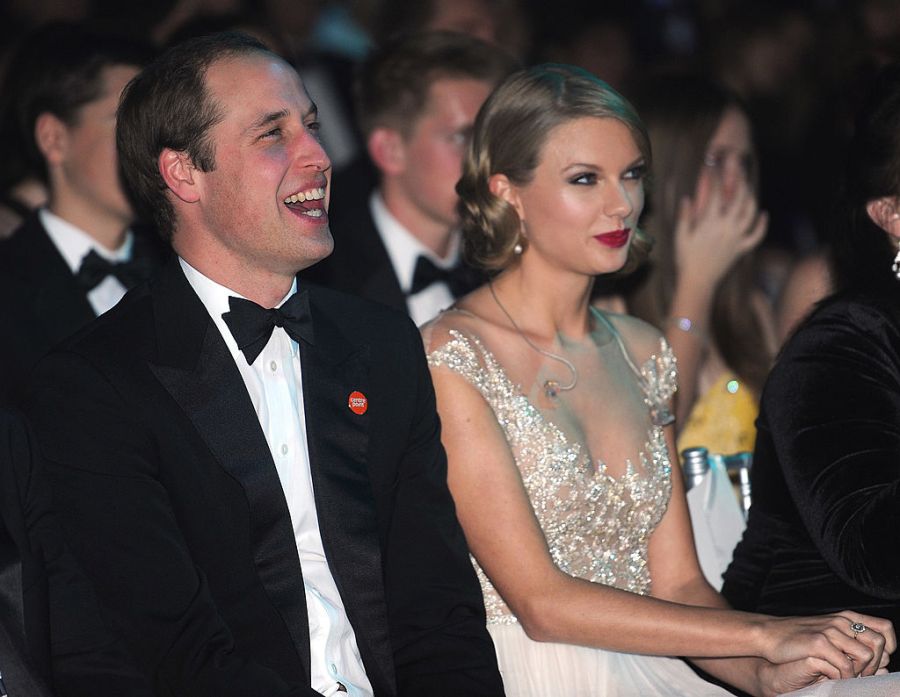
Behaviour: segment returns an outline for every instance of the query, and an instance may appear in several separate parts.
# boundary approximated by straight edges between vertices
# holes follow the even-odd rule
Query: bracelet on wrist
[[[671,317],[667,322],[667,326],[673,327],[681,331],[694,336],[702,341],[706,341],[706,332],[699,328],[689,317]]]

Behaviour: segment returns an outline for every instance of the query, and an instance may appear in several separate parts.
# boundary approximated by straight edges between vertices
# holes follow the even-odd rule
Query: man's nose
[[[297,159],[300,160],[303,166],[312,168],[318,171],[326,171],[330,169],[332,165],[329,157],[318,137],[310,131],[305,129],[304,134],[299,140],[298,151],[296,155]]]

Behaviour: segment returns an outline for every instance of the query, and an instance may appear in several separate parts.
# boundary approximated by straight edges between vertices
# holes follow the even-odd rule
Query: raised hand
[[[756,198],[748,183],[743,179],[739,181],[734,195],[727,201],[723,194],[722,187],[717,178],[712,178],[708,198],[702,209],[698,209],[694,200],[686,197],[681,202],[675,233],[675,248],[677,271],[680,278],[690,278],[693,283],[705,283],[708,288],[713,289],[738,259],[756,247],[762,240],[767,229],[768,213],[759,210]]]

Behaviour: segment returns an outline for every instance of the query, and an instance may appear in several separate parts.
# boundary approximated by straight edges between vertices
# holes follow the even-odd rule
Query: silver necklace
[[[515,321],[500,301],[494,290],[493,283],[489,281],[488,285],[491,295],[499,308],[508,320],[514,329],[530,348],[539,353],[563,364],[572,372],[572,378],[570,384],[562,385],[557,380],[547,379],[542,385],[547,398],[554,399],[559,397],[559,392],[573,389],[579,380],[577,370],[573,363],[564,357],[541,348],[534,344],[519,327]]]

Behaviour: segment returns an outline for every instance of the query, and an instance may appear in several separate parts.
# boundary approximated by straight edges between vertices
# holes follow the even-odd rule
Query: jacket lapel
[[[72,272],[41,224],[36,213],[28,218],[22,229],[17,232],[14,239],[22,245],[20,254],[16,257],[23,265],[20,271],[25,284],[30,288],[32,293],[30,302],[35,320],[41,325],[51,343],[55,343],[70,335],[95,318],[95,314],[84,292],[77,282]]]
[[[369,413],[358,414],[349,408],[349,397],[354,391],[369,396],[369,347],[359,345],[340,331],[323,305],[316,288],[311,288],[311,308],[315,329],[315,345],[301,343],[302,381],[311,469],[321,533],[327,559],[356,636],[368,675],[377,693],[394,694],[395,688],[385,598],[375,502],[368,468]],[[368,408],[386,408],[383,403]]]
[[[260,579],[274,605],[278,608],[289,630],[306,674],[310,674],[309,633],[302,574],[289,513],[279,478],[266,441],[240,374],[225,343],[181,271],[176,258],[163,271],[153,292],[160,362],[149,367],[185,413],[222,467],[241,484],[246,493],[252,523],[251,542]]]

